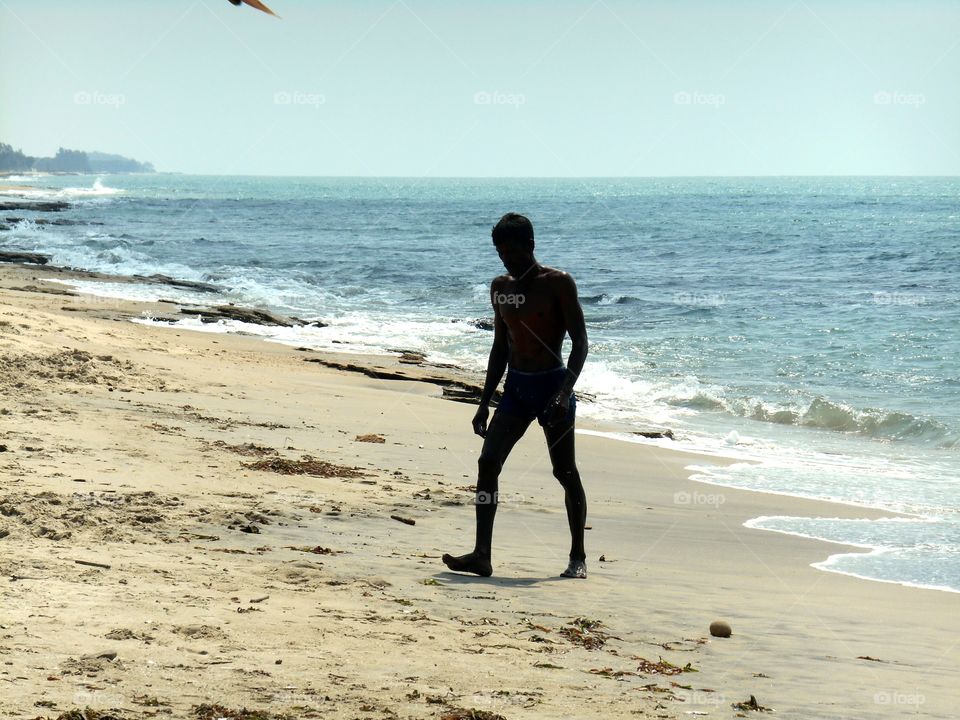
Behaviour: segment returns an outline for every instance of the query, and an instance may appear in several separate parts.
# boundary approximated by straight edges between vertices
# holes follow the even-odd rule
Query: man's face
[[[498,254],[504,266],[510,275],[519,280],[534,262],[533,252],[518,243],[510,242],[505,242],[496,246]]]

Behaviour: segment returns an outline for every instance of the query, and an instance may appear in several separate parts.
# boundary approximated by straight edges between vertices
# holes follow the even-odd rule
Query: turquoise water
[[[482,369],[491,337],[471,321],[490,316],[485,289],[501,268],[488,236],[491,225],[507,210],[523,212],[534,220],[540,262],[568,269],[577,279],[591,339],[591,354],[579,387],[597,397],[580,413],[633,427],[668,426],[678,433],[679,443],[752,460],[724,470],[700,468],[696,477],[708,482],[908,511],[923,520],[859,524],[827,519],[765,518],[753,525],[862,545],[875,551],[831,558],[824,568],[885,580],[960,589],[960,461],[960,280],[960,178],[569,179],[545,180],[262,178],[151,175],[39,178],[38,195],[67,198],[76,204],[61,216],[99,225],[38,226],[26,221],[0,236],[8,246],[50,253],[56,263],[125,274],[154,272],[217,283],[225,298],[331,323],[327,328],[274,332],[275,340],[330,349],[381,352],[396,348],[418,349],[436,359]],[[143,297],[196,297],[145,286],[118,290]],[[91,292],[118,293],[117,287],[89,286]]]

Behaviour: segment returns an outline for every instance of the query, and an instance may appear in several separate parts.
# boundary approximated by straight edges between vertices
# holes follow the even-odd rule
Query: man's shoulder
[[[512,279],[510,275],[506,274],[501,274],[493,279],[491,283],[491,289],[496,289],[501,287],[509,283]]]
[[[560,269],[547,266],[542,266],[542,278],[559,287],[569,287],[575,285],[573,277],[570,273]]]

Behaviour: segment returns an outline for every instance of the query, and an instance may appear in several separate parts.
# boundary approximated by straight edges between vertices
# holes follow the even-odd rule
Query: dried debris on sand
[[[633,657],[638,663],[637,671],[642,674],[677,675],[688,672],[699,672],[689,663],[682,667],[673,664],[660,657],[656,663],[641,657]]]
[[[244,467],[255,470],[272,472],[285,475],[311,475],[321,477],[358,478],[367,477],[367,474],[358,468],[343,466],[322,460],[318,460],[309,455],[305,455],[299,460],[292,460],[279,457],[268,458],[251,463],[243,463]]]
[[[578,617],[560,630],[559,634],[574,644],[579,645],[589,650],[601,649],[610,636],[603,629],[601,621]]]
[[[454,708],[449,711],[441,715],[441,720],[507,720],[504,716],[487,711],[472,709]]]
[[[754,695],[750,695],[749,699],[745,701],[732,703],[731,705],[734,709],[743,711],[773,712],[773,708],[766,707],[759,704]]]
[[[218,704],[201,704],[193,708],[193,716],[199,720],[292,720],[294,716],[283,714],[275,714],[265,710],[231,709]]]
[[[274,448],[253,443],[229,444],[221,440],[217,440],[211,443],[206,443],[208,447],[213,447],[229,451],[243,456],[252,457],[261,457],[277,455],[278,451]]]

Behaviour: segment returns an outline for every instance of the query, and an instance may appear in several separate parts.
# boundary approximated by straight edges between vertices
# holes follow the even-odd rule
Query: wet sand
[[[470,433],[471,404],[444,400],[440,385],[338,370],[313,360],[376,366],[413,376],[456,372],[397,363],[397,359],[322,355],[236,335],[207,334],[128,323],[145,310],[168,315],[171,306],[77,296],[43,278],[70,276],[57,270],[0,265],[0,717],[55,718],[87,708],[88,719],[157,717],[656,718],[763,716],[748,698],[786,718],[955,717],[960,701],[956,620],[960,595],[859,580],[809,567],[845,547],[742,527],[750,517],[779,514],[878,517],[877,511],[701,485],[688,479],[687,465],[720,460],[590,435],[578,435],[578,457],[589,500],[588,580],[561,580],[569,540],[561,497],[536,426],[521,442],[504,470],[494,546],[494,577],[478,578],[451,573],[439,562],[442,552],[466,553],[473,542],[472,486],[480,439]],[[707,626],[720,617],[732,624],[732,638],[712,638]]]

